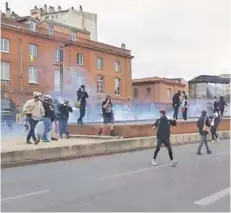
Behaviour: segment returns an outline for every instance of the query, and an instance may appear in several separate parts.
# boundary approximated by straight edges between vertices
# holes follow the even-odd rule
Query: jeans
[[[61,137],[64,133],[68,136],[69,136],[68,129],[68,120],[66,119],[61,119],[63,120],[59,120],[60,135]]]
[[[51,119],[49,117],[45,117],[43,118],[44,128],[44,132],[42,138],[44,140],[48,140],[48,134],[51,130],[52,126]]]
[[[85,115],[86,110],[85,107],[80,107],[79,111],[80,109],[80,116],[78,120],[78,124],[83,124],[83,121],[82,120]]]
[[[196,153],[201,153],[201,149],[203,145],[204,143],[206,148],[207,153],[210,153],[211,152],[208,146],[207,137],[206,135],[201,135],[201,140],[200,144],[198,148],[198,152]]]
[[[30,129],[27,136],[27,140],[28,142],[31,138],[32,137],[35,142],[37,139],[35,136],[35,128],[38,122],[39,121],[32,119],[34,118],[29,117],[28,116],[26,120],[29,122],[29,127]]]
[[[176,119],[178,119],[178,114],[179,106],[173,106],[174,111],[173,118],[174,119],[178,120]]]
[[[186,107],[182,113],[183,119],[186,120],[187,120],[187,111],[188,109]]]

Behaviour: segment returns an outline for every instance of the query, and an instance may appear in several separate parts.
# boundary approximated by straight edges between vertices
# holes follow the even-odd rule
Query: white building
[[[96,41],[97,41],[97,14],[95,14],[83,11],[83,10],[82,6],[79,6],[79,10],[74,9],[73,7],[69,9],[65,10],[61,10],[61,9],[60,5],[55,11],[55,8],[51,6],[48,8],[45,4],[43,8],[37,8],[36,6],[30,11],[32,17],[37,18],[41,20],[44,20],[45,18],[53,20],[72,27],[78,28],[84,30],[84,29],[90,32],[90,39]]]

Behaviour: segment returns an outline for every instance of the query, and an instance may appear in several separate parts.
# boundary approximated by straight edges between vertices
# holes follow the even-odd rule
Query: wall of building
[[[10,81],[1,81],[3,87],[10,92],[15,101],[24,99],[27,96],[31,96],[34,91],[41,91],[43,94],[54,90],[54,77],[57,66],[55,66],[55,59],[56,51],[63,42],[61,40],[51,37],[41,36],[35,33],[14,31],[13,29],[8,29],[3,27],[1,32],[3,38],[9,39],[9,46],[10,48],[9,53],[1,53],[1,61],[6,61],[10,63]],[[71,46],[64,49],[64,70],[77,67],[77,53],[82,53],[84,56],[84,63],[81,67],[88,72],[94,80],[92,86],[96,88],[97,75],[101,75],[104,76],[104,93],[110,95],[116,99],[126,100],[131,99],[131,64],[132,56],[122,56],[121,53],[116,54],[117,48],[115,48],[115,52],[113,53],[107,51],[108,46],[112,50],[112,46],[105,45],[99,43],[95,44],[102,48],[102,49],[91,48],[89,45],[84,47],[74,43]],[[38,67],[39,71],[39,84],[30,84],[28,80],[29,73],[28,70],[31,65]],[[30,61],[29,44],[34,44],[38,45],[38,57]],[[115,77],[121,79],[121,95],[114,95],[114,81]],[[102,57],[104,60],[104,69],[97,69],[97,57]],[[117,73],[115,71],[115,61],[119,60],[120,62],[121,71]],[[20,83],[20,78],[22,82],[22,87]],[[72,92],[76,95],[76,90]],[[20,76],[22,71],[22,77]],[[23,93],[20,93],[22,89]]]
[[[160,82],[156,81],[158,82],[153,82],[133,83],[132,87],[133,89],[133,100],[140,101],[149,101],[161,103],[171,103],[172,101],[172,96],[178,91],[186,91],[187,94],[186,86],[185,85],[177,84],[171,84]],[[136,98],[135,95],[135,87],[138,91],[138,95]],[[151,88],[151,91],[149,95],[148,96],[147,89],[147,88]]]

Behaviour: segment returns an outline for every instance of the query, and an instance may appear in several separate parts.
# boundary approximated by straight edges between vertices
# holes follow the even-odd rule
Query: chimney
[[[8,7],[8,2],[6,2],[5,5],[5,9],[7,12],[9,8]]]
[[[126,47],[126,46],[123,42],[121,45],[121,48],[125,49]]]
[[[82,13],[83,9],[81,5],[80,4],[79,9]]]
[[[74,7],[71,7],[72,10],[74,10]]]
[[[58,12],[61,12],[61,6],[58,6]]]
[[[55,11],[54,7],[50,6],[49,9],[49,13],[51,13],[55,12]]]
[[[47,5],[45,3],[44,7],[43,11],[45,12],[43,13],[47,13]]]
[[[34,6],[34,9],[37,10],[37,6]]]

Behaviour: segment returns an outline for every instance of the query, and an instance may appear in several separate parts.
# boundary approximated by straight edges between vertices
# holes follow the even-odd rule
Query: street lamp
[[[61,43],[59,51],[60,63],[60,88],[61,86],[60,90],[61,98],[63,95],[63,81],[64,77],[63,72],[63,49],[66,47],[71,46],[71,44],[66,44],[62,45]]]

